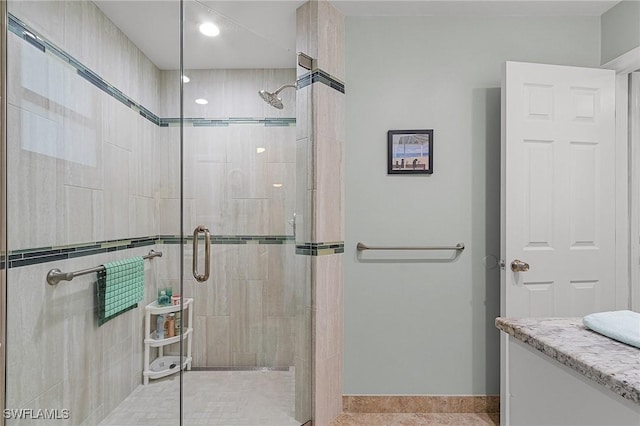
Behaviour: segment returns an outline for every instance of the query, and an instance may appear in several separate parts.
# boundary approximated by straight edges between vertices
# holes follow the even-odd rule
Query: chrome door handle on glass
[[[209,229],[202,225],[195,228],[193,234],[193,275],[195,279],[199,282],[204,282],[208,280],[210,273],[210,250],[211,246],[210,239],[210,234]],[[198,238],[200,233],[204,233],[205,252],[204,269],[204,274],[198,274]]]
[[[516,259],[511,262],[511,270],[514,272],[527,272],[530,268],[529,264],[518,259]]]

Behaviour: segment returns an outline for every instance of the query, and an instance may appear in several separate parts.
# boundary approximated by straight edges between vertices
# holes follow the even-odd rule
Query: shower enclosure
[[[133,425],[223,424],[302,425],[311,419],[311,259],[305,253],[313,218],[308,187],[312,168],[308,150],[297,143],[302,134],[309,139],[312,96],[307,70],[298,65],[295,38],[295,7],[303,3],[286,2],[292,25],[289,40],[252,23],[252,2],[178,1],[10,1],[5,4],[6,92],[2,97],[6,113],[6,230],[3,234],[2,265],[6,344],[2,348],[6,361],[4,424]],[[113,261],[147,256],[152,250],[163,254],[144,260],[143,295],[137,303],[100,325],[98,319],[97,273],[86,271]],[[156,302],[161,292],[172,293],[179,307],[168,329],[175,333],[175,321],[182,321],[182,329],[166,346],[155,330],[167,326],[167,318],[154,315],[148,335],[145,330],[145,306]],[[167,373],[161,377],[144,371],[145,341],[150,347],[150,359],[171,354],[178,363],[153,368]],[[50,270],[86,272],[52,286],[45,279]],[[215,23],[221,32],[217,37],[204,36],[197,28],[203,23]],[[191,353],[187,349],[186,336],[192,339]]]

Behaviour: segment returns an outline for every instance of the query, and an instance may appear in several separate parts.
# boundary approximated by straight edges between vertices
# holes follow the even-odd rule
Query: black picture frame
[[[388,130],[388,153],[387,174],[433,174],[433,129],[427,129],[425,130]]]

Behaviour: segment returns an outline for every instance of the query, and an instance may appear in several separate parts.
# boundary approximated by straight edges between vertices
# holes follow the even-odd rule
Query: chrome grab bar
[[[452,250],[461,251],[465,249],[464,243],[459,243],[455,246],[421,246],[417,247],[403,246],[392,247],[372,246],[368,246],[361,242],[357,242],[357,251],[372,250]]]
[[[210,237],[210,233],[209,229],[202,225],[200,225],[194,229],[193,236],[193,275],[195,279],[199,282],[204,282],[208,280],[210,275],[210,252],[211,246]],[[204,233],[205,251],[205,264],[204,266],[205,270],[203,275],[198,273],[198,237],[201,232]]]
[[[70,272],[62,272],[59,268],[51,269],[47,274],[46,279],[48,284],[52,286],[56,285],[61,281],[71,281],[75,277],[101,271],[105,269],[103,265],[95,267],[86,269],[78,271]],[[155,250],[150,250],[148,255],[142,256],[143,259],[150,259],[156,257],[162,257],[163,253]]]

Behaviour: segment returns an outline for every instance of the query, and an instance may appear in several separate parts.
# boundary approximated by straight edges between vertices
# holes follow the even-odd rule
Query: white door
[[[615,72],[607,70],[508,62],[503,77],[502,98],[501,257],[506,263],[501,275],[501,316],[510,317],[582,316],[591,312],[615,309]],[[509,337],[501,332],[501,422],[509,425]],[[526,271],[512,271],[511,266],[517,259],[530,268]]]
[[[615,72],[608,70],[508,62],[503,80],[502,201],[502,258],[506,263],[502,276],[502,316],[516,317],[581,316],[586,314],[615,308]],[[529,265],[529,271],[513,272],[510,265],[517,259]]]

